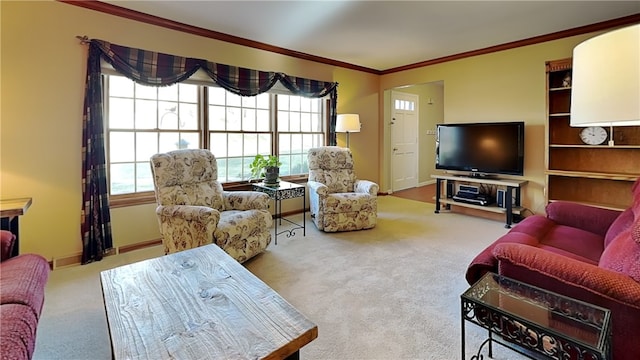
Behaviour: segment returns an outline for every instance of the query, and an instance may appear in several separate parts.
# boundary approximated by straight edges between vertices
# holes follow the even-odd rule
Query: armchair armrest
[[[165,253],[172,253],[212,243],[213,241],[213,234],[216,229],[220,219],[220,211],[206,206],[176,205],[162,206],[155,208],[159,223],[161,236],[162,236]]]
[[[180,221],[199,223],[209,225],[213,225],[213,228],[217,227],[220,217],[220,213],[218,210],[208,207],[203,206],[181,205],[177,205],[161,206],[163,205],[156,207],[156,213],[161,224],[161,225],[169,222]]]
[[[270,198],[267,194],[256,191],[224,191],[223,196],[225,205],[225,209],[234,210],[268,210]]]
[[[587,301],[594,301],[600,305],[604,302],[615,302],[634,309],[640,315],[640,283],[636,282],[629,276],[557,254],[538,248],[521,244],[505,243],[496,246],[493,251],[499,262],[499,271],[502,275],[523,281],[539,287],[546,288],[561,294]],[[552,288],[554,282],[558,288]],[[589,299],[584,297],[587,292]],[[593,300],[600,297],[601,301]]]
[[[377,196],[379,189],[379,188],[378,184],[368,180],[356,180],[354,186],[354,192],[361,193],[368,193],[373,196]]]
[[[603,236],[604,236],[613,222],[622,212],[618,210],[605,209],[582,204],[564,201],[556,201],[547,205],[546,209],[547,217],[555,222],[559,224],[581,229]]]
[[[319,182],[313,181],[308,181],[307,184],[311,193],[315,193],[319,195],[320,196],[326,196],[328,193],[328,187],[325,185]]]

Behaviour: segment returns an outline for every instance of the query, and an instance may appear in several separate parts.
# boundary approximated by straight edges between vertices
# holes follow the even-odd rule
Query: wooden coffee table
[[[114,359],[299,359],[299,349],[317,337],[317,326],[309,320],[278,294],[217,246],[213,244],[108,270],[101,272],[101,281]]]

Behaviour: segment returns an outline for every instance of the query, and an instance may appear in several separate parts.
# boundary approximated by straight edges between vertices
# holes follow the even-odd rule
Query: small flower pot
[[[264,183],[267,184],[277,184],[279,181],[279,167],[266,167],[265,170],[265,174]]]

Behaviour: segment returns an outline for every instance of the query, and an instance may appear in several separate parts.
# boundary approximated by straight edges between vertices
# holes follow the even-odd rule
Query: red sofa
[[[36,338],[36,330],[44,302],[45,286],[48,280],[50,269],[48,262],[41,256],[34,254],[26,254],[10,257],[15,237],[10,231],[0,231],[0,353],[3,359],[32,359]]]
[[[546,207],[547,216],[537,215],[528,217],[477,255],[467,269],[466,279],[469,284],[475,283],[485,272],[493,272],[567,296],[610,309],[612,314],[612,354],[614,360],[640,360],[640,341],[637,336],[640,331],[640,178],[632,186],[633,205],[623,211],[616,211],[567,202],[553,202]]]

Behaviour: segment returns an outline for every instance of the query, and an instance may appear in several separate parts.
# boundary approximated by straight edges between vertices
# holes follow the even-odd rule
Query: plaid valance
[[[113,66],[115,70],[136,82],[151,86],[167,86],[186,80],[198,70],[203,69],[216,84],[235,94],[243,96],[254,96],[269,90],[279,81],[290,91],[297,95],[308,97],[322,97],[330,95],[332,91],[336,91],[337,83],[295,77],[280,73],[256,70],[215,63],[200,59],[183,57],[116,45],[102,40],[93,39],[90,43],[90,47],[97,47],[101,53],[102,57]]]

